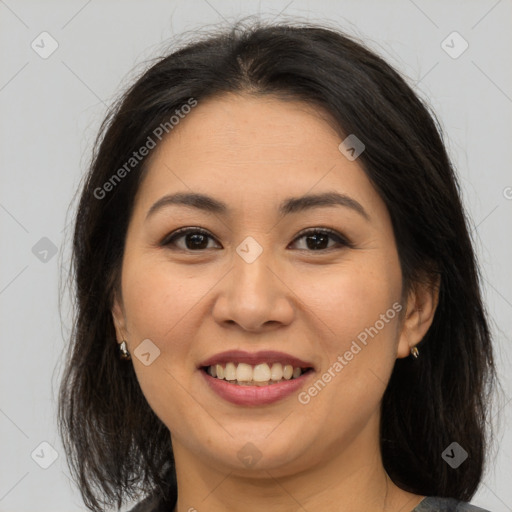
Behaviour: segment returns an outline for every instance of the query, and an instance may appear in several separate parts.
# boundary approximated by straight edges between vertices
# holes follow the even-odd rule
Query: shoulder
[[[412,512],[491,512],[489,511],[478,507],[474,505],[451,498],[435,497],[425,497],[416,507]]]
[[[153,495],[147,497],[135,505],[129,512],[168,512],[174,508],[175,503],[171,504],[167,502],[160,496]]]

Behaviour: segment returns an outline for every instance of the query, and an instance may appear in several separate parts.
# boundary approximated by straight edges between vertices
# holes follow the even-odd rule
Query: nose
[[[294,317],[293,294],[277,267],[266,254],[266,250],[254,261],[249,263],[235,253],[233,263],[233,269],[223,281],[223,285],[213,308],[213,314],[216,321],[224,326],[236,324],[244,330],[252,332],[261,332],[278,328],[291,323]]]

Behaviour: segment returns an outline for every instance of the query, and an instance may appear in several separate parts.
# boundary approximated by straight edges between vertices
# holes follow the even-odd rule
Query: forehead
[[[161,147],[175,149],[179,145],[183,150],[200,148],[203,155],[217,153],[216,148],[222,149],[224,155],[245,157],[258,156],[259,159],[277,161],[285,154],[288,159],[299,160],[302,155],[305,142],[308,146],[317,145],[320,137],[325,139],[329,133],[331,139],[336,140],[340,137],[333,128],[334,120],[322,109],[303,102],[279,99],[274,96],[264,95],[234,94],[230,93],[203,101],[199,101],[197,107],[183,119]],[[312,153],[311,158],[316,158]]]
[[[147,209],[153,202],[166,193],[179,190],[185,192],[196,191],[223,198],[224,202],[241,205],[252,201],[252,206],[268,206],[272,201],[281,203],[283,197],[295,196],[336,190],[341,193],[349,193],[355,199],[366,204],[368,209],[382,208],[382,202],[357,161],[349,161],[339,150],[343,135],[339,134],[331,117],[321,109],[299,101],[286,101],[274,97],[234,94],[225,95],[201,102],[176,125],[150,156],[147,173],[138,193],[138,203]]]

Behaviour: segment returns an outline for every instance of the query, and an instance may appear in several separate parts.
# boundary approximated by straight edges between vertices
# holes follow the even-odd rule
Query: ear
[[[441,276],[437,275],[429,280],[415,283],[409,293],[407,301],[407,307],[401,322],[401,329],[399,335],[397,358],[404,358],[409,356],[411,348],[418,344],[423,338],[432,324],[439,297],[440,277]]]
[[[114,295],[113,305],[111,311],[116,332],[116,337],[119,343],[127,339],[126,318],[125,318],[123,305],[121,300],[120,300],[117,291]]]

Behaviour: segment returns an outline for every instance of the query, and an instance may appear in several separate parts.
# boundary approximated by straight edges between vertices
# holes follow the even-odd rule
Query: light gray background
[[[314,1],[290,0],[267,2],[214,0],[166,1],[73,0],[64,2],[0,0],[0,159],[0,215],[1,237],[0,293],[1,342],[0,361],[0,512],[70,512],[86,510],[70,481],[55,423],[55,397],[60,375],[59,363],[69,326],[66,303],[62,326],[58,308],[58,281],[61,264],[69,260],[69,229],[65,230],[67,208],[88,163],[91,145],[107,106],[145,65],[143,61],[162,52],[168,37],[211,24],[231,22],[247,15],[261,13],[262,18],[328,20],[363,40],[407,75],[421,96],[429,99],[446,133],[446,141],[459,174],[484,277],[486,305],[493,318],[497,360],[504,390],[495,402],[494,424],[499,427],[489,469],[473,502],[494,512],[512,511],[512,377],[510,373],[512,358],[512,174],[509,167],[512,160],[512,59],[512,4],[511,0],[445,1],[408,0],[382,1]],[[53,445],[60,457],[45,471],[30,456],[43,440]],[[30,46],[43,30],[49,32],[60,46],[48,59],[41,58]],[[467,50],[455,60],[445,52],[440,43],[455,30],[470,44]],[[59,254],[34,254],[32,248],[45,236],[59,249]],[[461,41],[447,42],[459,50]]]

